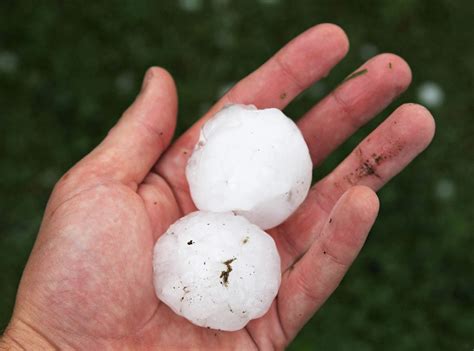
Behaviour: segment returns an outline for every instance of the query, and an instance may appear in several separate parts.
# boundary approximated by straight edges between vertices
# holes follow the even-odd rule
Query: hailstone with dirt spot
[[[221,110],[202,127],[199,140],[187,164],[186,173],[192,198],[197,208],[201,210],[216,212],[235,211],[263,229],[272,228],[286,220],[304,200],[310,187],[312,174],[312,164],[308,148],[300,131],[293,121],[284,115],[280,110],[273,108],[258,110],[254,105],[230,105]]]
[[[280,258],[273,239],[258,227],[242,217],[231,212],[223,213],[196,211],[178,220],[160,237],[155,246],[153,263],[155,288],[158,298],[167,305],[177,314],[182,316],[199,326],[228,331],[240,330],[251,320],[263,316],[270,307],[278,291],[281,280]]]

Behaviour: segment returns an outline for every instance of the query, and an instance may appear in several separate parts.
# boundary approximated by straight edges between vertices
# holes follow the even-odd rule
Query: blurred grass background
[[[180,0],[104,2],[1,0],[0,7],[0,328],[4,328],[9,320],[19,279],[36,235],[49,193],[59,176],[98,143],[136,95],[147,66],[158,65],[167,68],[176,79],[180,101],[178,134],[190,126],[227,88],[257,67],[286,42],[312,25],[322,22],[335,22],[345,29],[351,41],[351,52],[331,75],[307,91],[286,110],[292,116],[298,116],[332,89],[344,77],[370,57],[381,52],[397,52],[410,63],[414,74],[412,87],[400,99],[344,145],[315,174],[321,178],[350,151],[353,146],[402,101],[426,102],[437,120],[437,132],[432,147],[380,192],[381,212],[365,248],[339,289],[290,346],[291,350],[472,350],[474,343],[473,177],[474,53],[472,42],[474,6],[472,0],[368,0],[363,2],[331,0],[278,1]]]

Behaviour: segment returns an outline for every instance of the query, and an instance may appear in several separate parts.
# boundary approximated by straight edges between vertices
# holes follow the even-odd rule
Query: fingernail
[[[141,88],[141,92],[145,91],[147,88],[149,84],[149,83],[153,77],[153,71],[151,68],[147,70],[145,74]]]

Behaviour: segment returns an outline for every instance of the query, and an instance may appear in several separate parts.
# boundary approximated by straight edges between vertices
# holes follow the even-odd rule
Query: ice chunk
[[[274,108],[259,110],[251,105],[230,105],[221,110],[203,126],[199,140],[188,162],[186,173],[193,201],[198,209],[207,211],[220,212],[235,211],[264,229],[272,228],[286,220],[305,199],[311,184],[312,164],[308,148],[299,129],[292,120],[287,117],[279,110]]]
[[[280,258],[273,239],[266,233],[243,217],[232,213],[215,213],[198,211],[185,216],[176,222],[160,237],[155,246],[153,263],[155,288],[158,298],[166,304],[176,313],[186,318],[196,325],[229,331],[234,331],[242,328],[251,320],[262,316],[267,312],[278,291],[281,278]]]

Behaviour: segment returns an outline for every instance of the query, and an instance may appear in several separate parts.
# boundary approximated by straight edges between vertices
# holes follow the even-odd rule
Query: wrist
[[[48,338],[28,323],[20,320],[12,320],[2,336],[0,338],[0,350],[53,350],[57,349],[48,339]]]

